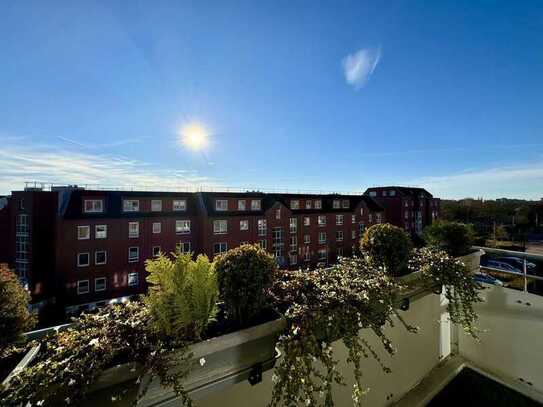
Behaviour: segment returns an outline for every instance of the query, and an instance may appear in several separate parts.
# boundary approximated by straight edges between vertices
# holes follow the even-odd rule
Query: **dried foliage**
[[[394,306],[396,299],[397,285],[380,269],[375,269],[366,258],[342,258],[338,265],[326,270],[281,272],[281,277],[270,290],[276,306],[284,312],[288,323],[287,331],[280,337],[279,344],[283,352],[283,358],[277,367],[273,378],[275,383],[272,396],[271,406],[297,406],[303,404],[314,406],[322,405],[333,406],[332,387],[334,383],[345,384],[343,377],[336,367],[339,362],[334,359],[331,344],[341,338],[348,350],[348,362],[353,364],[355,379],[353,403],[359,405],[363,394],[361,358],[373,357],[379,362],[385,372],[391,371],[382,362],[377,353],[359,333],[362,328],[371,329],[380,339],[385,350],[392,355],[395,349],[382,330],[386,322],[393,324],[392,315],[396,314]],[[417,331],[399,318],[403,325],[411,332]],[[318,367],[321,363],[325,370]]]
[[[30,330],[35,325],[36,319],[34,315],[29,312],[28,307],[30,299],[30,295],[21,285],[16,275],[4,264],[0,264],[0,351],[10,344],[18,339],[22,333]]]
[[[384,267],[387,273],[393,276],[400,276],[407,273],[408,260],[413,247],[412,242],[408,234],[402,229],[387,223],[370,226],[365,232],[361,240],[361,250],[364,256],[376,267]]]
[[[221,298],[224,303],[228,317],[235,321],[242,327],[249,325],[268,305],[266,294],[274,279],[276,270],[276,263],[271,255],[257,245],[243,245],[219,256],[215,260]]]

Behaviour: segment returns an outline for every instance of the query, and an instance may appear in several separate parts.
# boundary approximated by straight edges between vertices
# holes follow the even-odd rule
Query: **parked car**
[[[497,269],[506,272],[512,273],[523,274],[523,272],[517,268],[505,262],[503,262],[495,260],[487,260],[481,263],[482,267],[487,267]]]
[[[496,278],[484,273],[476,273],[474,276],[474,280],[479,283],[483,283],[495,285],[499,286],[503,286],[504,285],[502,281]]]
[[[506,263],[511,265],[516,268],[520,270],[523,270],[524,259],[517,257],[509,256],[511,257],[502,257],[495,259],[498,261]],[[526,264],[527,270],[532,270],[536,268],[537,266],[536,264],[526,260]]]

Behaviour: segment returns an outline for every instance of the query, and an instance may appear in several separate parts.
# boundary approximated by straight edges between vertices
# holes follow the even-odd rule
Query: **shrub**
[[[452,256],[460,256],[468,253],[475,240],[475,232],[472,226],[457,222],[439,221],[425,228],[424,233],[424,238],[429,246],[443,250]]]
[[[393,276],[399,276],[406,273],[408,261],[413,246],[409,236],[404,230],[390,224],[386,223],[372,226],[366,230],[361,241],[361,251],[375,267],[384,267],[387,273]]]
[[[203,331],[214,318],[217,312],[218,291],[216,274],[213,265],[206,256],[200,254],[194,262],[189,254],[175,254],[172,259],[161,254],[158,258],[146,260],[146,269],[149,274],[147,280],[150,285],[148,294],[145,298],[145,302],[150,311],[152,324],[160,331],[170,337],[176,337],[188,340],[200,340]]]
[[[241,326],[247,326],[264,310],[267,304],[266,294],[273,281],[276,270],[276,265],[273,257],[257,245],[243,245],[215,258],[215,262],[221,298],[224,302],[226,311],[229,317]]]
[[[19,338],[21,334],[31,329],[35,323],[35,316],[28,311],[28,304],[30,300],[30,295],[20,284],[16,275],[8,269],[7,265],[0,263],[0,350],[6,346]]]

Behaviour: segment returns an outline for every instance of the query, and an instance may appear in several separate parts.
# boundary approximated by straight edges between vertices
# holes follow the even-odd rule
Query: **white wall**
[[[416,334],[408,333],[399,322],[394,328],[388,327],[385,331],[398,351],[392,358],[383,350],[377,338],[372,332],[365,330],[361,333],[380,353],[384,362],[392,369],[392,374],[385,374],[375,360],[369,359],[363,362],[364,385],[370,389],[364,401],[367,406],[386,406],[399,399],[422,379],[439,361],[442,355],[448,355],[449,346],[442,347],[441,335],[445,335],[444,342],[449,343],[448,323],[442,328],[440,322],[442,305],[440,295],[429,294],[415,301],[407,312],[402,312],[402,316],[409,323],[420,327],[420,332]],[[272,385],[271,380],[272,371],[264,373],[263,382],[253,387],[245,381],[197,402],[196,406],[203,407],[266,406],[270,401]],[[347,351],[340,341],[334,344],[335,357],[341,360],[340,368],[347,379],[348,386],[335,388],[335,396],[336,406],[352,406],[351,392],[353,380],[351,367],[346,364]]]

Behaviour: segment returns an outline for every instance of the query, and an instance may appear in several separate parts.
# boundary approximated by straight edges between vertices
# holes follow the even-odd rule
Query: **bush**
[[[8,269],[7,265],[0,263],[0,350],[19,338],[21,334],[31,329],[35,324],[35,316],[28,311],[28,304],[31,298],[28,292],[21,286],[16,275]]]
[[[264,310],[267,304],[267,292],[273,282],[276,270],[276,265],[273,257],[257,245],[243,245],[215,258],[215,262],[221,298],[224,302],[226,311],[229,317],[241,326],[247,326]]]
[[[384,267],[387,273],[393,276],[400,276],[407,273],[407,266],[410,254],[413,247],[411,240],[407,233],[401,228],[386,223],[372,226],[366,230],[361,241],[361,251],[374,266]]]
[[[199,340],[206,327],[215,317],[217,310],[218,291],[216,274],[213,265],[206,256],[201,255],[193,262],[191,254],[177,254],[171,259],[161,254],[158,258],[146,260],[146,269],[149,274],[147,280],[150,285],[148,294],[145,298],[145,302],[150,311],[152,324],[160,331],[170,337],[182,338],[186,340]]]
[[[427,244],[431,247],[437,248],[445,251],[452,256],[460,256],[469,253],[471,247],[474,243],[475,239],[475,232],[472,225],[468,225],[456,222],[438,221],[429,226],[424,229],[424,237]]]

